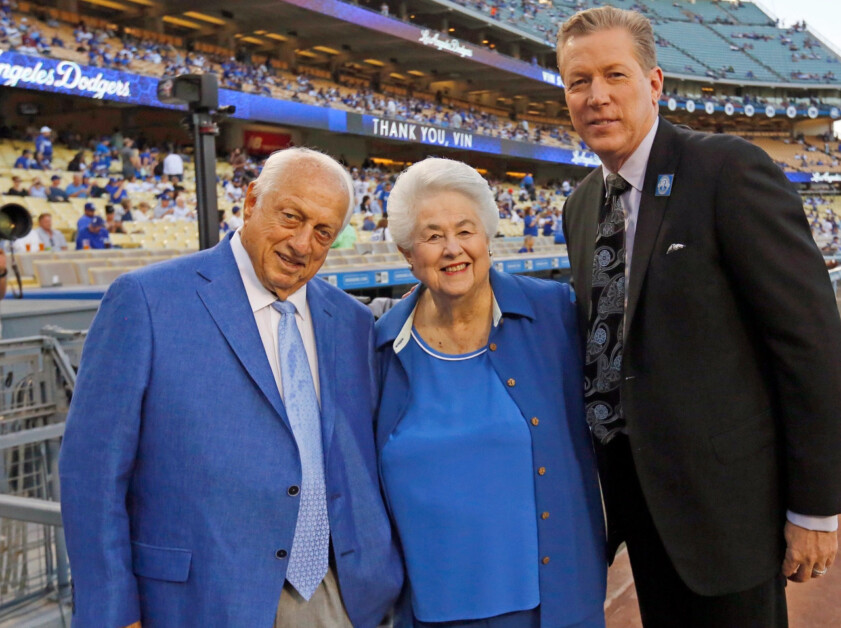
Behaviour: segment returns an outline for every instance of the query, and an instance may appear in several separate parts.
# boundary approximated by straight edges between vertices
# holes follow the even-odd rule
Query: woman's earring
[[[493,252],[490,248],[488,249],[489,257],[493,257]]]
[[[413,265],[410,261],[408,264],[409,266],[409,270],[412,271],[413,269]]]

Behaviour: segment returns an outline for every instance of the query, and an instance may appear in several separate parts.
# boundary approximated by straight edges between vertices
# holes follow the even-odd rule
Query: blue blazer
[[[144,627],[272,627],[285,576],[297,518],[299,497],[286,494],[289,486],[301,484],[301,469],[296,444],[228,240],[213,249],[123,275],[107,291],[87,338],[61,452],[60,467],[64,524],[75,587],[74,626],[117,628],[141,619]],[[371,313],[352,298],[318,278],[309,282],[307,295],[315,331],[321,388],[323,442],[331,538],[343,600],[354,626],[374,628],[390,608],[402,585],[402,570],[378,484],[372,422],[378,393],[373,358],[373,319]]]
[[[536,522],[541,563],[539,567],[541,625],[554,626],[573,625],[603,610],[606,584],[605,528],[592,446],[583,408],[583,377],[576,313],[568,284],[491,271],[490,283],[503,317],[491,332],[489,340],[491,363],[530,426],[535,477]],[[418,290],[383,316],[376,324],[376,345],[381,367],[382,391],[376,431],[377,447],[380,452],[412,402],[409,384],[412,375],[392,345],[418,300]]]

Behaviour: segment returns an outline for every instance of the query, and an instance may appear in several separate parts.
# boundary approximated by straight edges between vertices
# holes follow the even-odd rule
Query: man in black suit
[[[610,557],[623,540],[628,545],[644,626],[786,627],[785,578],[801,582],[824,575],[835,557],[841,500],[841,321],[823,261],[810,235],[801,200],[772,160],[760,149],[734,136],[704,134],[678,128],[657,116],[663,82],[650,23],[638,13],[606,7],[579,12],[564,24],[559,35],[558,58],[573,126],[604,164],[589,175],[566,203],[564,225],[585,344],[585,402],[597,452],[608,519]]]

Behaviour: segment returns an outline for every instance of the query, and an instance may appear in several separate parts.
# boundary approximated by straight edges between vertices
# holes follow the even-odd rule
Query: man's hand
[[[806,529],[787,521],[784,533],[787,546],[786,554],[782,567],[782,573],[790,580],[797,582],[804,582],[824,574],[812,573],[828,570],[834,561],[838,550],[838,541],[837,532],[820,532]]]

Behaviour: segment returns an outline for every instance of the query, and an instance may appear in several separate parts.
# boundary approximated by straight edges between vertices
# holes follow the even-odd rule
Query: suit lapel
[[[669,174],[674,175],[678,166],[680,154],[676,144],[676,131],[672,124],[661,118],[647,164],[639,210],[632,258],[630,279],[628,289],[628,302],[626,312],[626,329],[630,330],[652,253],[669,200],[671,196],[656,196],[659,175]]]
[[[291,428],[253,316],[241,277],[227,238],[213,249],[198,272],[210,281],[196,291],[225,339],[249,375],[289,429]]]
[[[595,168],[582,183],[571,199],[569,208],[565,210],[564,220],[568,221],[570,236],[568,251],[574,274],[574,286],[576,299],[579,304],[579,314],[583,322],[580,326],[582,339],[586,341],[587,327],[586,320],[588,316],[591,301],[593,258],[600,210],[605,194],[602,168]]]
[[[336,355],[336,347],[337,313],[332,304],[325,294],[320,280],[316,278],[307,285],[307,299],[312,319],[317,351],[320,392],[323,449],[326,460],[334,432],[336,408],[335,393],[338,379],[342,376],[341,368],[337,368]]]

